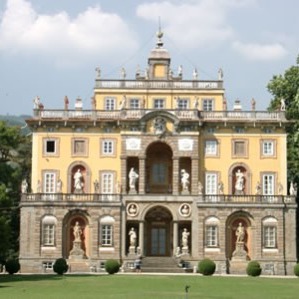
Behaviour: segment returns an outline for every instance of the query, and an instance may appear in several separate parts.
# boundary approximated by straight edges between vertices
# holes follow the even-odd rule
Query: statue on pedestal
[[[72,259],[83,259],[84,257],[84,252],[81,247],[82,245],[82,240],[81,238],[83,234],[83,230],[78,221],[77,220],[73,228],[73,237],[74,235],[73,247],[71,251],[70,250],[70,254],[69,258]]]

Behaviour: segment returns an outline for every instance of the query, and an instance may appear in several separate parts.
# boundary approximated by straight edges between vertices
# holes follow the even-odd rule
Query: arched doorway
[[[173,232],[172,228],[173,218],[169,210],[165,208],[160,206],[156,206],[148,211],[145,217],[145,254],[148,256],[170,256],[173,248],[172,242],[173,236]]]
[[[145,186],[146,193],[152,193],[159,194],[172,193],[172,155],[173,157],[172,149],[168,145],[160,141],[152,143],[147,149],[146,154],[146,188]]]

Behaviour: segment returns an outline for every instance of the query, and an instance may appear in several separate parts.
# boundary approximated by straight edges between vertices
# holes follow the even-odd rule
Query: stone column
[[[120,177],[121,181],[121,194],[126,193],[127,183],[128,178],[127,167],[127,162],[126,157],[121,156],[121,179]]]
[[[174,221],[173,224],[173,252],[174,250],[173,255],[176,256],[180,253],[180,248],[178,242],[178,222]]]
[[[121,253],[122,257],[125,257],[127,253],[126,250],[127,250],[126,245],[126,238],[127,234],[126,227],[127,218],[126,211],[126,206],[124,203],[124,208],[122,209],[121,210],[122,215],[121,220]]]
[[[139,239],[137,251],[138,254],[143,255],[144,253],[144,223],[142,220],[139,224]]]
[[[178,195],[179,193],[179,185],[180,187],[179,180],[179,158],[177,157],[173,157],[173,171],[172,186],[172,190],[173,190],[172,194],[174,195]]]
[[[139,194],[145,194],[145,157],[139,157]]]
[[[199,171],[198,158],[196,157],[191,157],[191,186],[190,191],[192,195],[197,195],[198,193],[198,186],[199,176],[198,178]]]

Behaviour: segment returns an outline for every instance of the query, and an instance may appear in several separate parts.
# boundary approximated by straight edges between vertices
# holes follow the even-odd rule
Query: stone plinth
[[[189,255],[189,248],[187,247],[182,247],[182,255]]]
[[[130,246],[129,249],[129,255],[135,255],[136,253],[136,247],[134,246]]]
[[[73,247],[71,251],[70,252],[69,259],[83,259],[84,257],[84,252],[81,247],[81,241],[73,241]]]
[[[234,252],[233,251],[232,259],[233,261],[237,260],[235,261],[246,261],[247,259],[247,253],[244,248],[244,242],[236,242],[236,248]]]

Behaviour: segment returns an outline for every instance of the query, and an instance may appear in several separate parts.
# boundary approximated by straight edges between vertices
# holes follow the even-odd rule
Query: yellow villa
[[[291,274],[296,260],[296,206],[294,192],[288,189],[286,155],[286,118],[283,110],[274,112],[256,111],[254,99],[250,111],[244,111],[238,100],[229,111],[225,96],[223,71],[219,70],[215,80],[200,80],[195,69],[190,79],[184,79],[183,68],[173,71],[169,52],[163,47],[162,34],[159,30],[155,48],[150,52],[145,70],[137,70],[134,79],[129,79],[125,69],[121,69],[121,79],[110,80],[101,77],[101,70],[97,68],[91,109],[84,111],[81,99],[76,100],[75,109],[70,109],[67,97],[64,109],[50,110],[43,107],[36,101],[33,116],[26,121],[32,130],[32,170],[30,190],[24,185],[22,189],[21,206],[20,259],[22,272],[43,272],[52,271],[53,262],[60,257],[66,258],[72,272],[103,271],[104,262],[110,258],[120,261],[123,271],[132,271],[135,259],[142,256],[142,271],[168,272],[193,271],[200,259],[209,258],[215,262],[217,273],[244,274],[249,260],[257,260],[261,265],[264,273],[279,275]]]

